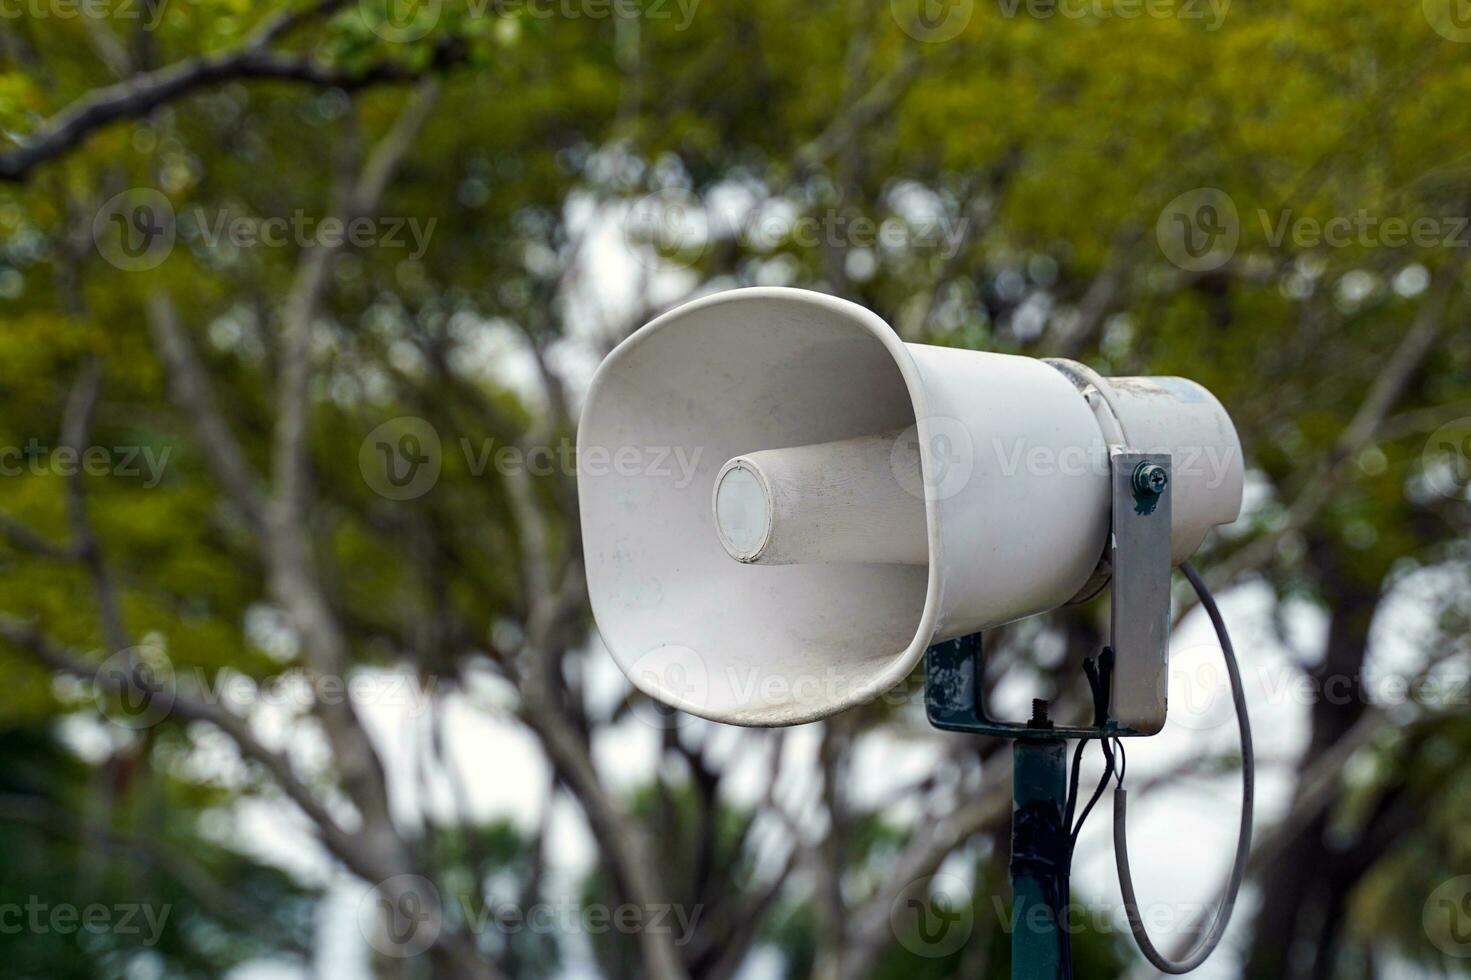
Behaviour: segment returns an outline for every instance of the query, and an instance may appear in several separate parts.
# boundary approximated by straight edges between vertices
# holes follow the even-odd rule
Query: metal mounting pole
[[[1014,980],[1060,980],[1063,969],[1057,909],[1066,902],[1066,859],[1048,846],[1063,825],[1066,790],[1066,744],[1062,739],[1019,737],[1014,742],[1014,751],[1011,878],[1013,893],[1013,928],[1011,940],[1011,975]]]

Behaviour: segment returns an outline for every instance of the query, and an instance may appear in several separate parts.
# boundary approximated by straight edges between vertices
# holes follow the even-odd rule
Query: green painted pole
[[[1066,745],[1062,739],[1021,737],[1014,741],[1012,850],[1013,926],[1011,945],[1011,973],[1013,980],[1059,980],[1063,975],[1058,927],[1048,895],[1055,895],[1062,886],[1061,867],[1042,860],[1017,860],[1017,854],[1036,854],[1035,835],[1040,825],[1061,828],[1066,798]]]

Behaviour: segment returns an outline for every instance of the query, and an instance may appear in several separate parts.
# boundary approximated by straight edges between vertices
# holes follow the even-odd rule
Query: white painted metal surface
[[[725,464],[717,478],[714,505],[718,534],[728,553],[739,561],[766,564],[788,564],[822,562],[870,562],[927,565],[929,552],[924,499],[906,488],[920,485],[922,474],[917,442],[897,432],[818,444],[760,451],[736,457]]]
[[[1236,472],[1192,483],[1177,494],[1172,550],[1189,555],[1212,524],[1234,519],[1240,504],[1240,449],[1223,409],[1197,386],[1178,387],[1172,379],[1134,379],[1091,398],[1075,376],[1031,358],[906,344],[874,313],[841,299],[800,289],[754,288],[715,294],[667,312],[625,340],[599,368],[588,394],[579,431],[579,491],[589,592],[597,624],[613,656],[636,685],[659,700],[720,722],[779,726],[813,720],[876,697],[905,678],[931,643],[1053,609],[1076,595],[1105,553],[1111,498],[1106,429],[1096,403],[1109,396],[1126,435],[1165,440],[1172,455],[1212,445]],[[827,535],[811,527],[841,511],[832,482],[857,486],[847,502],[895,516],[892,526],[867,543],[856,530]],[[875,439],[889,444],[889,475],[924,513],[925,555],[903,544],[912,522],[892,488],[872,483]],[[723,519],[716,478],[741,456],[755,482],[731,487]],[[852,439],[868,447],[837,467],[825,490],[822,461],[850,452],[823,445]],[[768,546],[785,564],[732,560],[731,548],[749,558]],[[919,475],[902,463],[907,454],[920,457]]]
[[[1194,381],[1177,377],[1102,377],[1082,364],[1058,359],[1048,362],[1073,378],[1093,406],[1110,446],[1142,452],[1172,453],[1172,478],[1175,491],[1172,530],[1172,562],[1178,566],[1198,549],[1210,527],[1234,521],[1239,513],[1244,483],[1244,464],[1240,442],[1228,413],[1211,392]]]

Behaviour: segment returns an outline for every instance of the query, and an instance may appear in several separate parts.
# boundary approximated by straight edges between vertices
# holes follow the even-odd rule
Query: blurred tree
[[[1225,4],[953,4],[926,20],[917,4],[494,2],[104,5],[102,14],[41,0],[0,20],[0,277],[4,476],[0,594],[6,773],[0,820],[7,897],[34,892],[77,904],[125,895],[178,907],[170,932],[152,949],[48,935],[0,936],[19,975],[215,974],[253,954],[302,952],[304,890],[236,849],[217,817],[248,798],[285,808],[342,869],[369,884],[431,880],[446,901],[428,961],[381,959],[382,972],[476,977],[552,973],[570,952],[560,943],[498,942],[472,919],[511,880],[525,905],[541,888],[545,838],[398,812],[388,767],[357,700],[319,696],[282,719],[257,694],[285,678],[319,684],[399,668],[432,692],[419,766],[444,773],[446,703],[503,690],[601,850],[586,892],[643,908],[673,901],[706,910],[688,944],[651,928],[594,949],[607,976],[726,977],[766,950],[791,974],[841,978],[1002,970],[991,896],[1003,892],[1006,756],[995,743],[930,734],[911,708],[887,702],[823,726],[814,798],[799,807],[779,785],[783,740],[751,733],[740,744],[771,754],[771,785],[751,814],[726,804],[731,764],[712,725],[666,722],[655,783],[628,799],[600,771],[594,748],[640,704],[633,694],[611,710],[592,696],[572,471],[496,464],[493,453],[568,446],[586,367],[655,311],[696,292],[753,282],[823,288],[873,307],[910,340],[1083,359],[1108,374],[1187,374],[1215,390],[1237,418],[1251,471],[1247,516],[1204,556],[1218,586],[1258,584],[1274,596],[1283,642],[1299,650],[1311,734],[1300,756],[1280,761],[1293,789],[1283,818],[1260,831],[1253,869],[1261,897],[1242,971],[1258,978],[1373,975],[1382,957],[1444,960],[1420,921],[1431,888],[1466,869],[1467,718],[1455,699],[1388,699],[1371,684],[1387,603],[1410,596],[1435,624],[1404,677],[1465,676],[1471,350],[1465,323],[1471,63],[1445,4],[1256,0]],[[979,934],[965,950],[921,965],[890,925],[894,903],[954,854],[971,867]],[[847,777],[868,740],[928,739],[946,764],[877,811],[847,797]],[[1056,652],[1038,685],[1081,706],[1075,663],[1101,641],[1096,607],[998,634],[999,664],[1025,646]],[[431,489],[381,466],[379,443],[422,457],[426,432],[442,439]],[[1078,941],[1093,976],[1117,974],[1118,946]],[[1304,649],[1289,620],[1306,607],[1326,617],[1325,634]],[[411,895],[385,883],[388,933]],[[275,914],[238,914],[216,902],[218,889]],[[202,764],[225,753],[229,779]]]

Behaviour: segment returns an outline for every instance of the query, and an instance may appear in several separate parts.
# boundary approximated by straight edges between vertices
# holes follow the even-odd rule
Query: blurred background
[[[598,639],[585,603],[575,491],[574,427],[591,370],[622,337],[679,300],[738,285],[803,285],[865,304],[908,341],[1081,360],[1106,375],[1181,374],[1209,386],[1233,414],[1248,456],[1246,511],[1195,559],[1219,594],[1243,661],[1261,767],[1252,872],[1226,944],[1199,976],[1266,978],[1460,977],[1471,963],[1471,546],[1471,349],[1465,267],[1471,240],[1471,9],[1464,0],[390,0],[3,0],[0,19],[0,973],[22,978],[859,978],[1008,976],[1010,746],[928,728],[919,677],[865,708],[787,731],[737,730],[662,711],[631,691]],[[1188,941],[1214,902],[1234,841],[1240,763],[1218,648],[1188,589],[1176,592],[1169,727],[1129,745],[1133,855],[1147,920],[1170,946]],[[1033,695],[1086,704],[1078,663],[1106,641],[1106,601],[1001,629],[988,638],[995,698],[1018,709]],[[1151,977],[1127,936],[1102,812],[1083,833],[1072,882],[1079,977]]]

